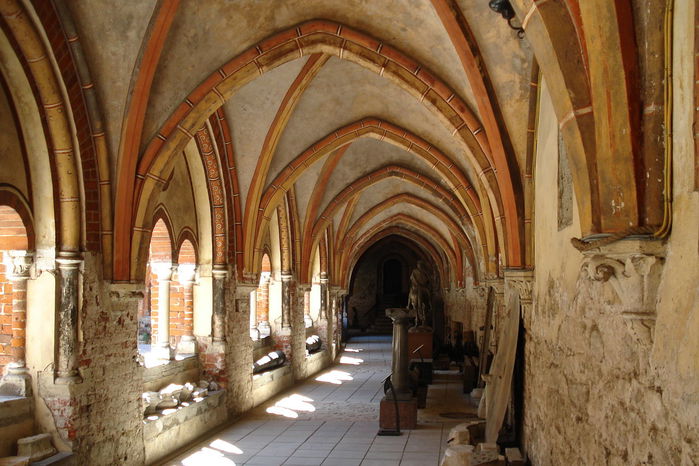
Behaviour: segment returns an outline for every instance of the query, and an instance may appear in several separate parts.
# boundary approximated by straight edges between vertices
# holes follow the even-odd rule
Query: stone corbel
[[[604,248],[600,248],[585,253],[586,257],[582,266],[583,271],[590,280],[609,283],[617,296],[621,307],[621,314],[635,338],[642,344],[652,345],[656,316],[657,294],[664,262],[664,247],[658,242],[630,240],[615,243]]]

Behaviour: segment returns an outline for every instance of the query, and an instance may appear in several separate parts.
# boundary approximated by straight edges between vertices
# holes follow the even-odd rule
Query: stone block
[[[25,456],[14,456],[8,457],[0,458],[0,466],[29,466],[29,457]]]
[[[17,441],[18,451],[18,456],[26,456],[30,458],[30,462],[38,461],[50,457],[57,453],[57,450],[53,447],[51,434],[46,433],[45,433],[23,438]]]
[[[433,332],[414,332],[408,331],[408,349],[409,357],[419,359],[421,354],[423,359],[431,359],[433,355]],[[417,352],[413,352],[422,345],[423,347]]]
[[[519,449],[520,448],[506,448],[505,451],[506,464],[509,466],[524,466],[525,464],[524,459]]]
[[[31,463],[31,466],[72,466],[77,465],[77,461],[75,455],[70,452],[60,452],[56,454],[43,460]]]
[[[469,466],[473,464],[480,464],[478,463],[472,462],[473,449],[475,448],[471,445],[454,445],[447,448],[440,464],[440,466]]]
[[[402,429],[415,429],[417,426],[417,400],[414,398],[404,401],[397,401],[400,427]],[[396,402],[392,400],[388,400],[384,398],[380,403],[380,429],[396,429],[396,415],[395,406]]]

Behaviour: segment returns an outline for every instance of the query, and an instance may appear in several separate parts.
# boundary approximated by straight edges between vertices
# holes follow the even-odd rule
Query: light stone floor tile
[[[324,466],[356,466],[360,465],[362,459],[356,459],[334,458],[328,458],[321,464]]]
[[[273,398],[247,413],[245,417],[212,435],[209,440],[193,444],[189,451],[164,464],[183,465],[182,461],[206,448],[218,438],[241,450],[242,454],[224,453],[224,457],[238,465],[242,464],[275,466],[283,464],[349,466],[388,466],[402,464],[408,466],[437,466],[445,447],[449,430],[455,425],[468,420],[447,419],[439,414],[449,412],[464,412],[472,415],[476,409],[461,392],[461,383],[456,374],[436,374],[435,383],[428,390],[428,408],[418,412],[418,429],[404,431],[401,437],[377,437],[379,400],[383,397],[382,382],[391,369],[391,337],[361,336],[350,341],[343,356],[360,364],[336,364],[288,391]],[[266,408],[293,394],[299,394],[309,398],[313,411],[298,410],[295,419],[285,418],[266,412]],[[353,378],[337,385],[316,380],[320,376],[329,371],[340,371]]]
[[[255,456],[243,464],[248,465],[273,466],[278,466],[282,465],[286,458],[282,458],[270,456]]]
[[[362,461],[361,466],[400,466],[400,462],[398,461],[382,460],[366,459]]]

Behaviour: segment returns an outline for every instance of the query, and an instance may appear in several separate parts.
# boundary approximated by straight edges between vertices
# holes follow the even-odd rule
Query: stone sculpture
[[[431,299],[429,271],[426,265],[422,260],[417,260],[417,267],[411,272],[410,279],[411,284],[409,293],[408,310],[416,317],[415,329],[430,331],[431,327],[428,324],[428,319],[431,308]]]

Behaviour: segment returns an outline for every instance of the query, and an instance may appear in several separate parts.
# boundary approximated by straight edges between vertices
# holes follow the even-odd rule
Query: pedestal
[[[413,329],[408,329],[408,351],[410,359],[420,359],[420,354],[425,360],[433,358],[433,331],[413,331]],[[421,344],[422,348],[418,352],[414,352]]]
[[[399,419],[401,429],[415,429],[417,426],[417,400],[413,398],[409,400],[402,400],[396,401],[383,398],[380,403],[380,429],[396,430],[396,422],[395,407],[397,402],[398,407]]]

